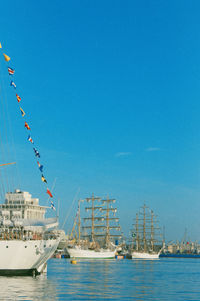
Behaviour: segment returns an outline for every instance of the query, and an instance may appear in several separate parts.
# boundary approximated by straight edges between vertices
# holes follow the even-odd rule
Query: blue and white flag
[[[35,148],[33,148],[34,152],[36,157],[40,158],[40,155],[37,149]]]
[[[12,81],[11,80],[10,86],[13,86],[16,90],[16,84]]]
[[[56,209],[52,201],[51,202],[51,210],[52,208],[55,212]]]

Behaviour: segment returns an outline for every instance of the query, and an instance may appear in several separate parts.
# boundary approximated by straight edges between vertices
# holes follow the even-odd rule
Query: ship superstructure
[[[29,193],[18,190],[16,190],[12,193],[7,193],[6,196],[5,203],[0,205],[0,275],[35,275],[45,271],[46,269],[46,262],[54,254],[59,242],[59,237],[56,231],[53,231],[57,228],[58,224],[57,218],[45,218],[46,207],[39,205],[39,199],[33,199]]]
[[[25,219],[44,219],[45,214],[47,207],[39,205],[39,199],[37,198],[32,198],[32,195],[28,192],[22,191],[18,189],[17,188],[14,192],[10,192],[6,193],[5,198],[5,202],[4,204],[0,204],[0,213],[5,213],[5,211],[8,211],[9,217],[12,218],[17,215],[19,219],[20,218]]]

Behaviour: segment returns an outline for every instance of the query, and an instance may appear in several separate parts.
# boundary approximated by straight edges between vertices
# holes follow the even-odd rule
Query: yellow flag
[[[0,48],[2,48],[1,42],[0,44]]]
[[[5,61],[9,62],[7,61],[10,61],[10,57],[7,55],[3,53],[5,60]]]
[[[20,110],[23,118],[25,115],[25,113],[21,107],[20,106]]]
[[[46,183],[47,183],[47,182],[44,176],[42,174],[41,180]]]

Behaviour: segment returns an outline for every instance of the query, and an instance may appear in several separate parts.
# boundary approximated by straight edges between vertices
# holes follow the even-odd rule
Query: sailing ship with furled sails
[[[137,214],[133,225],[134,227],[132,231],[132,245],[131,250],[130,252],[133,259],[137,258],[138,259],[158,259],[160,254],[162,250],[162,244],[160,238],[160,229],[158,225],[156,217],[153,211],[151,210],[144,204],[144,206],[142,206]]]
[[[115,243],[122,236],[118,232],[115,234],[112,232],[120,231],[119,218],[115,217],[115,213],[117,212],[117,208],[113,208],[112,204],[115,203],[115,199],[102,199],[93,195],[92,197],[86,198],[86,202],[92,205],[88,207],[85,207],[85,211],[90,215],[82,218],[84,225],[81,225],[81,214],[80,207],[81,201],[79,201],[78,209],[73,229],[72,228],[71,238],[74,237],[73,243],[67,247],[67,251],[71,257],[77,258],[100,259],[109,259],[114,258],[116,253],[117,247]]]
[[[57,217],[45,218],[46,210],[50,207],[44,206],[39,206],[39,198],[32,198],[31,194],[20,189],[16,189],[17,185],[16,183],[19,179],[18,170],[14,161],[15,151],[13,140],[11,133],[11,119],[8,111],[10,95],[7,100],[7,94],[4,90],[5,86],[3,79],[5,77],[3,73],[0,79],[0,110],[1,114],[0,125],[0,133],[1,137],[0,142],[0,178],[1,182],[0,197],[1,198],[0,211],[0,275],[36,275],[46,271],[47,261],[53,254],[57,248],[60,238],[57,230],[58,224]],[[16,101],[13,105],[15,104],[21,114],[22,119],[24,123],[25,130],[30,133],[30,127],[27,121],[27,116],[21,106],[21,98],[15,84],[13,76],[16,71],[10,65],[10,57],[3,53],[7,66],[6,65],[10,80],[10,89],[14,89],[16,96]],[[47,185],[47,181],[43,174],[43,166],[40,162],[40,154],[29,134],[27,139],[33,147],[33,153],[38,165],[42,182]],[[46,186],[45,190],[51,200],[51,208],[56,209],[52,200],[53,196],[48,187]],[[2,51],[2,47],[0,43],[0,51]],[[15,128],[14,135],[18,131]],[[3,72],[3,68],[1,65],[1,72]]]

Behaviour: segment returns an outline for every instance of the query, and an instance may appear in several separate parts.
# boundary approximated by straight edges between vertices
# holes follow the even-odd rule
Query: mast
[[[135,236],[136,245],[135,247],[136,251],[142,252],[146,253],[147,252],[151,253],[158,249],[160,243],[158,239],[160,228],[158,227],[158,223],[157,216],[155,215],[153,210],[151,210],[144,204],[136,215],[135,223],[133,224],[135,231]]]
[[[153,252],[154,250],[154,214],[152,210],[151,211],[151,246]]]
[[[95,239],[94,238],[94,193],[92,196],[92,226],[91,233],[92,241],[93,243]]]
[[[80,242],[81,230],[81,224],[80,209],[80,204],[81,200],[79,200],[78,203],[78,243],[80,246]]]
[[[146,234],[146,213],[145,208],[146,210],[146,206],[144,203],[143,210],[143,240],[144,252],[148,251],[147,250]]]
[[[86,198],[87,203],[88,202],[92,201],[92,206],[90,207],[86,207],[85,210],[88,211],[86,210],[91,210],[91,218],[84,218],[84,220],[91,220],[91,226],[87,226],[81,227],[86,229],[88,228],[91,228],[91,238],[92,242],[95,242],[95,228],[96,228],[95,224],[95,220],[102,220],[102,217],[95,217],[95,210],[101,210],[102,207],[96,206],[95,205],[95,201],[99,201],[102,200],[98,197],[94,197],[94,193],[91,198]],[[87,236],[89,235],[85,235],[83,236]],[[102,226],[97,226],[100,227]]]
[[[136,249],[138,252],[139,248],[139,238],[138,223],[138,214],[136,214]]]
[[[110,234],[109,229],[109,197],[107,200],[107,206],[106,210],[107,208],[106,213],[106,237],[105,242],[106,240],[106,245],[108,245],[109,239],[110,241],[109,234]]]
[[[113,199],[109,199],[109,198],[103,200],[93,195],[92,196],[91,198],[85,198],[88,202],[92,201],[91,207],[86,207],[85,209],[86,211],[90,210],[92,212],[91,213],[90,217],[86,217],[85,216],[84,221],[89,221],[92,223],[89,225],[84,226],[81,228],[92,231],[89,233],[85,235],[82,236],[85,237],[90,237],[92,242],[96,242],[96,239],[100,240],[104,239],[104,245],[109,246],[110,239],[115,237],[118,238],[122,236],[120,235],[116,235],[110,234],[110,229],[117,230],[121,230],[120,226],[116,226],[112,225],[112,222],[118,222],[120,218],[110,217],[110,213],[116,214],[117,210],[117,209],[112,207],[111,203],[113,203],[117,200]],[[100,201],[102,204],[99,206],[95,206],[95,201]],[[97,211],[98,215],[95,215]]]
[[[110,213],[111,211],[114,215],[117,211],[117,208],[112,208],[111,203],[115,203],[117,201],[114,199],[109,199],[109,197],[106,198],[108,199],[102,200],[103,205],[104,204],[106,203],[106,208],[102,208],[101,210],[102,212],[106,211],[106,217],[105,215],[106,224],[105,243],[107,247],[109,246],[110,238],[113,237],[118,237],[121,235],[111,235],[110,233],[110,229],[120,230],[120,226],[112,226],[110,225],[110,221],[114,221],[118,222],[119,219],[117,218],[110,218]]]
[[[81,215],[80,207],[80,203],[84,201],[85,200],[79,200],[78,203],[78,207],[75,218],[74,217],[74,222],[73,226],[70,236],[71,239],[73,236],[74,231],[75,233],[74,238],[76,239],[76,243],[77,241],[80,246],[81,232],[81,218],[80,213]],[[77,232],[78,230],[78,234],[77,236]]]

